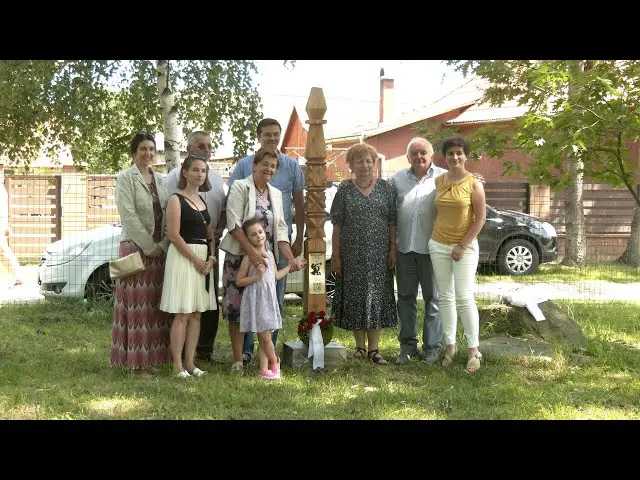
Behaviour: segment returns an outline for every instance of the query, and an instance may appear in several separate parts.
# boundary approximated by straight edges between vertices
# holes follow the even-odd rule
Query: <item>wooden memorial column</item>
[[[326,149],[323,126],[327,122],[323,118],[327,108],[322,88],[312,87],[306,107],[309,127],[305,153],[307,172],[307,192],[305,208],[306,237],[304,250],[307,267],[304,277],[304,289],[303,306],[305,314],[312,311],[317,312],[326,310],[325,263],[326,242],[324,236],[325,210],[326,158]]]

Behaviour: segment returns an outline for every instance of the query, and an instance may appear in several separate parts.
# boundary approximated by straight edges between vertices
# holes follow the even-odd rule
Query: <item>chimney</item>
[[[390,119],[393,113],[394,79],[385,77],[384,68],[380,68],[380,89],[379,112],[379,124],[382,124],[386,120]]]

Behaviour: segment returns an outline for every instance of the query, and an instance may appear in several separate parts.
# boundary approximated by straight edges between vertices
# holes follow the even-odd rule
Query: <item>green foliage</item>
[[[151,60],[122,61],[29,61],[0,61],[0,156],[7,156],[10,165],[22,162],[28,165],[43,149],[53,157],[64,145],[68,146],[76,164],[86,164],[91,173],[116,172],[130,161],[128,142],[135,132],[144,129],[152,132],[161,130],[162,122],[155,65]],[[170,61],[171,85],[175,90],[177,114],[185,135],[196,128],[211,131],[214,148],[220,146],[223,127],[228,126],[235,140],[234,154],[242,157],[255,141],[255,127],[261,116],[260,98],[252,79],[257,70],[254,61]]]
[[[249,148],[255,144],[255,127],[260,119],[262,105],[259,94],[252,84],[252,77],[258,72],[255,63],[251,61],[211,61],[172,61],[175,85],[184,85],[179,89],[178,110],[178,119],[183,125],[183,133],[185,137],[196,125],[205,130],[211,132],[214,149],[219,146],[222,140],[223,128],[226,122],[235,140],[234,155],[238,157],[244,156]]]
[[[499,158],[503,156],[506,150],[516,148],[511,145],[514,133],[513,130],[513,125],[505,124],[493,124],[480,128],[469,135],[464,135],[465,139],[470,143],[471,151],[468,158],[475,161],[481,159],[482,155],[485,155]],[[427,122],[417,127],[418,134],[428,138],[433,147],[436,154],[441,155],[441,147],[444,139],[450,136],[463,136],[458,128],[452,127],[444,127],[432,122]]]
[[[510,135],[507,126],[502,133],[480,129],[470,139],[478,152],[499,157],[509,148],[518,148],[533,159],[524,173],[529,180],[561,188],[571,181],[566,160],[579,157],[584,163],[584,176],[594,181],[615,186],[626,186],[640,206],[640,199],[635,192],[639,171],[638,164],[632,159],[630,144],[640,139],[640,113],[636,108],[640,101],[640,61],[634,60],[623,61],[613,60],[584,61],[574,60],[475,60],[447,62],[465,75],[472,74],[491,82],[491,86],[486,90],[484,100],[495,107],[513,99],[529,108],[528,113],[516,121]],[[522,171],[521,166],[505,162],[506,171]]]

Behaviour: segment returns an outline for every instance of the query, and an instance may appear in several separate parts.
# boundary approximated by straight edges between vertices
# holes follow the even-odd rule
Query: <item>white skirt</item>
[[[217,310],[217,300],[215,296],[214,269],[209,273],[210,279],[209,293],[206,291],[205,276],[199,273],[192,262],[182,255],[172,243],[167,253],[160,309],[165,312],[174,313],[184,313],[203,312],[209,310]],[[209,250],[208,245],[192,244],[187,244],[198,257],[204,259]],[[215,264],[213,268],[219,268]]]

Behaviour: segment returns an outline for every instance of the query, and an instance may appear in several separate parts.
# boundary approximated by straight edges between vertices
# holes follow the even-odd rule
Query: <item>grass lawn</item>
[[[500,274],[495,267],[487,266],[481,266],[477,278],[477,283],[504,282],[522,283],[533,282],[569,282],[602,281],[618,283],[631,283],[640,282],[640,268],[622,265],[612,261],[603,261],[601,262],[593,262],[583,267],[569,267],[554,263],[540,265],[535,274],[518,277]]]
[[[242,378],[230,374],[230,348],[226,324],[222,319],[215,353],[220,363],[200,365],[210,373],[201,379],[182,380],[172,377],[170,366],[163,367],[161,374],[151,379],[138,378],[109,366],[109,347],[111,339],[111,312],[108,306],[77,302],[57,302],[29,305],[8,305],[0,309],[0,419],[640,419],[640,303],[559,302],[578,322],[590,340],[586,348],[576,351],[557,345],[552,363],[524,358],[506,359],[488,358],[476,375],[465,373],[466,354],[459,354],[449,369],[413,362],[400,367],[392,363],[399,349],[395,331],[387,330],[381,338],[381,351],[391,362],[386,367],[350,358],[338,371],[320,374],[284,369],[281,382],[261,382],[254,365]],[[285,328],[278,342],[296,339],[296,317],[303,313],[300,306],[287,306]],[[352,350],[355,344],[348,333],[336,329],[336,339]]]

